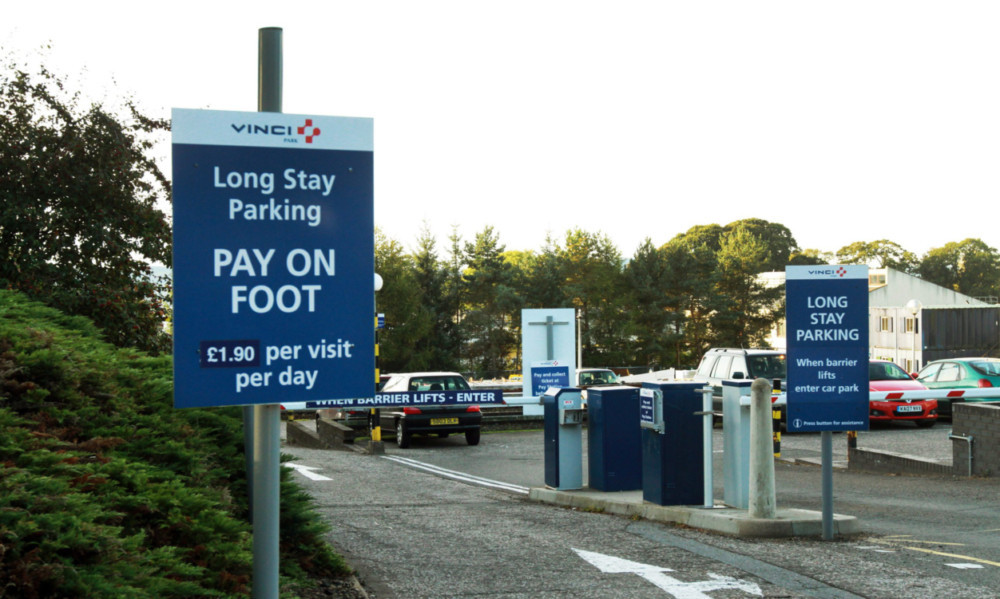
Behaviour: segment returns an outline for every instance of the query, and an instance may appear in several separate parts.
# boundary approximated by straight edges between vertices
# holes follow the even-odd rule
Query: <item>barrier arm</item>
[[[1000,387],[994,388],[937,389],[902,391],[870,392],[870,401],[889,401],[931,399],[980,398],[993,398],[1000,399]]]

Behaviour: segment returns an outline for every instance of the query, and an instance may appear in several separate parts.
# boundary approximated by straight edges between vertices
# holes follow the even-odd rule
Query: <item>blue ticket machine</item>
[[[587,389],[588,433],[588,485],[591,489],[608,492],[615,491],[636,490],[642,488],[642,455],[641,432],[639,424],[639,388],[627,386],[607,386]]]
[[[643,500],[658,505],[695,505],[704,503],[703,428],[701,383],[644,383],[640,391],[640,425],[642,429],[642,478]]]
[[[580,389],[574,388],[550,387],[542,397],[544,416],[544,449],[545,483],[548,487],[559,490],[574,490],[583,488],[582,471],[582,428],[584,412]]]

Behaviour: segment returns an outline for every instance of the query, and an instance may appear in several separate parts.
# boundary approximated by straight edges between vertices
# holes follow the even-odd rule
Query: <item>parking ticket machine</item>
[[[570,490],[582,488],[582,426],[584,417],[581,390],[576,388],[550,387],[542,397],[544,413],[545,469],[545,485],[558,490]]]
[[[694,505],[702,503],[704,498],[703,446],[702,407],[701,384],[684,382],[645,382],[640,390],[640,403],[639,414],[642,439],[642,478],[643,500],[658,505]]]
[[[607,492],[637,490],[642,488],[641,432],[640,425],[640,389],[630,386],[617,385],[588,388],[587,415],[588,419],[587,442],[588,486],[594,490]]]

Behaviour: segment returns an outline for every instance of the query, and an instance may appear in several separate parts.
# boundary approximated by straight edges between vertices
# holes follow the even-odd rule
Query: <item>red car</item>
[[[870,422],[901,421],[912,421],[919,427],[931,427],[937,422],[937,399],[903,399],[890,393],[885,401],[870,401]],[[914,391],[928,389],[924,385],[916,381],[900,367],[892,362],[880,360],[871,360],[869,366],[869,385],[872,392]]]

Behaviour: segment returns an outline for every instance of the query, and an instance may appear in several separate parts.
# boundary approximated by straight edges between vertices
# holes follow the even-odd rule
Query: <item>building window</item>
[[[908,317],[904,319],[904,331],[907,333],[912,333],[914,334],[918,332],[917,329],[918,328],[917,321],[915,317]]]
[[[892,324],[893,322],[893,318],[886,316],[880,317],[879,328],[879,332],[892,332],[893,328]]]

